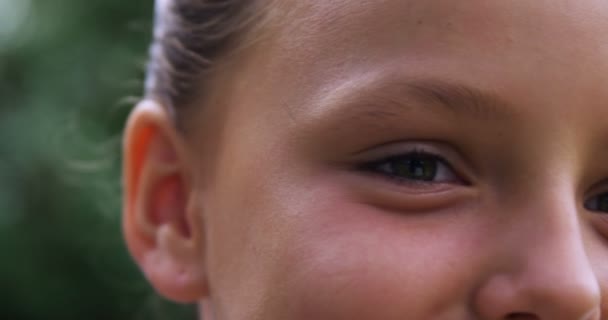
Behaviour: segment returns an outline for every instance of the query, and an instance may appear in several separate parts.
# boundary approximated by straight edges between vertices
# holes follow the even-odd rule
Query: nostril
[[[510,313],[504,318],[507,320],[539,320],[540,318],[534,314],[522,312],[513,312],[515,313]]]

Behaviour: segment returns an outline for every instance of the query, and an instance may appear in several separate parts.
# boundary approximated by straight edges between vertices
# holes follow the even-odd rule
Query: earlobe
[[[170,299],[180,302],[193,302],[207,296],[207,287],[203,260],[202,225],[190,178],[189,156],[181,138],[162,106],[152,101],[144,101],[137,106],[131,114],[125,131],[123,172],[124,182],[123,230],[129,251],[148,279],[158,292]]]

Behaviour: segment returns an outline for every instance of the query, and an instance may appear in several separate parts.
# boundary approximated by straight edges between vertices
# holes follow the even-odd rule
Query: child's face
[[[484,1],[320,1],[290,1],[288,12],[275,11],[276,16],[267,33],[217,85],[220,101],[215,107],[222,112],[200,112],[200,125],[192,140],[192,148],[209,153],[196,164],[205,183],[200,202],[205,222],[205,261],[215,315],[221,319],[595,319],[608,315],[607,301],[599,302],[608,282],[608,72],[608,1],[592,0]]]

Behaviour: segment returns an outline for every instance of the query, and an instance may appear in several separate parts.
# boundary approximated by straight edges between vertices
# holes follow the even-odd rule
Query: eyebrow
[[[425,105],[439,106],[454,113],[466,115],[483,120],[493,120],[507,118],[512,118],[514,115],[514,109],[505,101],[495,93],[460,84],[455,84],[443,81],[429,80],[407,82],[405,86],[409,94],[417,101]]]
[[[333,90],[318,103],[321,113],[336,111],[343,116],[382,118],[394,116],[405,111],[420,110],[432,112],[438,112],[447,111],[458,117],[464,116],[484,121],[493,120],[509,119],[515,117],[515,109],[494,92],[484,90],[458,83],[434,79],[373,79],[366,81],[351,83]]]

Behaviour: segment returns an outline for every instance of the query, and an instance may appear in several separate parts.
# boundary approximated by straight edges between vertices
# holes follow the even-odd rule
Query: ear
[[[204,265],[203,225],[201,215],[197,208],[193,189],[189,154],[182,137],[176,130],[171,118],[160,104],[152,101],[142,101],[132,112],[126,126],[123,148],[124,157],[123,166],[124,193],[123,208],[123,231],[129,251],[149,281],[158,293],[174,301],[187,303],[197,301],[208,294]]]

